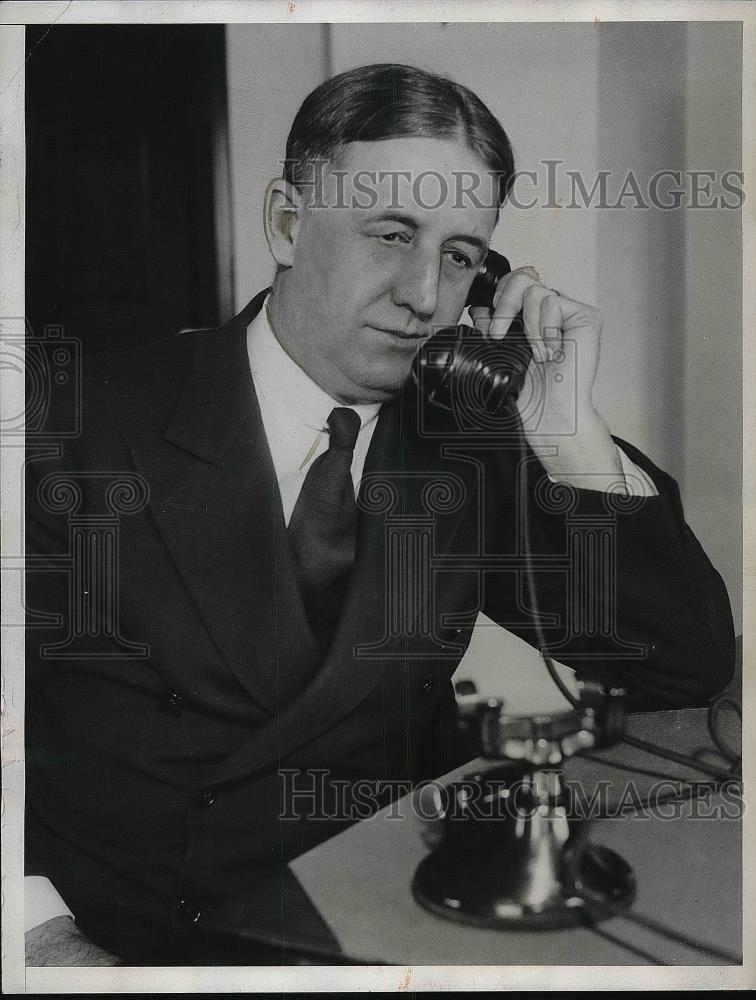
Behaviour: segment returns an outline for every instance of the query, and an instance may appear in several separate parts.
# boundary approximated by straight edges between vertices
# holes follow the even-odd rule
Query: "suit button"
[[[195,793],[194,800],[196,805],[202,808],[206,808],[212,805],[217,800],[217,794],[211,789],[204,789]]]
[[[182,923],[191,924],[196,923],[199,919],[201,914],[200,910],[188,901],[183,899],[177,902],[176,907],[177,916]]]
[[[179,693],[172,692],[165,695],[160,699],[159,704],[161,711],[171,715],[177,716],[181,714],[184,699]]]
[[[423,695],[427,694],[434,688],[435,684],[435,679],[432,675],[428,675],[424,680],[422,685],[421,692]]]

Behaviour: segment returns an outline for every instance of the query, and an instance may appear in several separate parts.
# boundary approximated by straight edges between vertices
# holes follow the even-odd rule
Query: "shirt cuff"
[[[620,447],[616,445],[617,451],[619,455],[626,488],[628,495],[643,498],[658,496],[659,492],[649,475],[628,457]],[[621,491],[621,484],[615,479],[615,490]],[[554,483],[560,482],[549,475],[549,480]],[[587,488],[590,488],[589,483],[591,479],[587,479]]]
[[[46,922],[59,916],[68,916],[74,919],[74,915],[62,899],[48,878],[41,876],[24,876],[24,892],[25,914],[24,927],[25,933]]]

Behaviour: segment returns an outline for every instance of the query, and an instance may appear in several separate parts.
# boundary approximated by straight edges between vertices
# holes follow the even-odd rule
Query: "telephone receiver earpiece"
[[[460,405],[469,413],[471,406],[490,414],[496,414],[506,407],[513,406],[522,389],[529,364],[532,359],[532,352],[519,314],[512,322],[506,337],[501,340],[492,340],[473,327],[462,324],[437,331],[421,348],[413,363],[413,377],[430,404],[454,412]],[[469,291],[466,305],[491,308],[498,281],[511,270],[508,259],[490,250]]]

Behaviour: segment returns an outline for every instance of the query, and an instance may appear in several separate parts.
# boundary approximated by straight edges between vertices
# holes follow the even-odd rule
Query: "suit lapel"
[[[375,660],[355,659],[353,655],[355,635],[381,635],[383,622],[382,569],[384,562],[384,533],[382,517],[367,514],[362,510],[359,519],[356,564],[348,586],[343,608],[331,645],[320,667],[274,718],[256,730],[253,738],[219,767],[214,784],[230,783],[245,777],[251,771],[283,758],[331,728],[366,698],[382,678],[386,665]],[[393,406],[383,406],[366,461],[366,468],[377,465],[389,445],[395,425]]]
[[[206,627],[230,669],[258,703],[273,714],[317,664],[317,648],[307,624],[293,571],[276,477],[256,399],[246,348],[246,328],[264,300],[264,292],[224,328],[201,334],[177,407],[163,439],[155,448],[132,449],[135,464],[151,484],[150,508],[177,570],[190,593]]]

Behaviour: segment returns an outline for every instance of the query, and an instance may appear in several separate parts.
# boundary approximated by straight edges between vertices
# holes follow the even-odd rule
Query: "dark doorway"
[[[95,26],[32,26],[27,29],[26,99],[27,165],[26,198],[26,312],[32,329],[38,336],[49,323],[82,340],[84,351],[120,350],[168,336],[181,328],[213,325],[226,318],[230,309],[230,262],[219,254],[217,233],[229,220],[218,219],[219,193],[227,178],[225,55],[224,26],[99,25]]]

